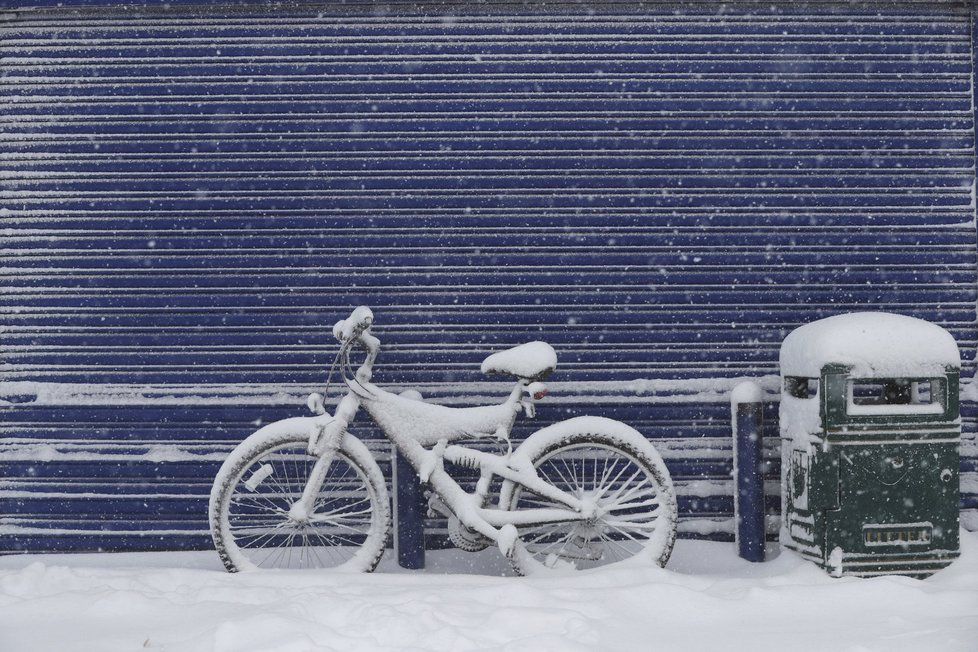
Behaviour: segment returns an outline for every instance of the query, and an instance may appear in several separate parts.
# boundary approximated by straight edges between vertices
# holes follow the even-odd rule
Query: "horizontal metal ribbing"
[[[2,204],[0,390],[16,404],[4,405],[1,501],[17,516],[0,524],[21,545],[160,546],[162,541],[207,545],[202,507],[217,458],[261,420],[297,414],[302,392],[318,388],[334,351],[328,327],[360,302],[374,305],[384,348],[377,367],[384,380],[456,404],[496,397],[477,370],[484,354],[529,339],[551,339],[561,358],[551,386],[567,389],[518,433],[574,413],[598,411],[633,423],[662,449],[679,486],[686,534],[727,534],[730,526],[728,423],[722,398],[737,376],[776,375],[778,342],[792,328],[815,317],[871,307],[927,317],[949,328],[963,348],[967,375],[974,369],[975,317],[974,143],[969,12],[949,5],[783,6],[784,15],[758,15],[750,5],[686,5],[681,16],[659,5],[602,7],[596,16],[558,5],[543,11],[494,4],[495,15],[421,16],[405,4],[392,16],[367,16],[365,5],[222,15],[178,7],[129,16],[113,10],[28,9],[0,17],[0,200]],[[104,527],[82,507],[93,496],[104,502]],[[973,458],[973,417],[967,417],[964,447]]]

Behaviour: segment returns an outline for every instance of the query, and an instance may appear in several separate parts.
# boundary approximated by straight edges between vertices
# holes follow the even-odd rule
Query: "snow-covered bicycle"
[[[428,508],[447,517],[449,536],[456,546],[471,552],[496,544],[520,575],[547,569],[578,569],[624,563],[666,564],[676,538],[677,507],[671,479],[662,459],[649,441],[633,428],[611,419],[584,416],[563,421],[534,432],[518,448],[499,455],[452,443],[463,439],[493,437],[507,443],[518,412],[533,417],[534,403],[548,393],[542,381],[556,366],[556,353],[546,342],[531,342],[489,356],[482,364],[482,372],[509,374],[517,382],[506,400],[498,405],[455,408],[424,402],[416,392],[390,393],[369,382],[381,342],[370,332],[374,314],[362,306],[332,329],[341,346],[337,355],[348,389],[331,416],[325,411],[323,395],[311,394],[308,402],[314,416],[285,419],[262,427],[234,449],[219,471],[210,497],[209,518],[214,544],[229,572],[258,568],[332,568],[371,572],[384,553],[392,526],[390,504],[383,473],[365,445],[347,430],[361,405],[432,490]],[[474,491],[465,491],[446,468],[446,463],[480,472]],[[362,366],[353,374],[348,355],[355,344],[366,352]],[[502,479],[496,504],[489,501],[494,478]]]

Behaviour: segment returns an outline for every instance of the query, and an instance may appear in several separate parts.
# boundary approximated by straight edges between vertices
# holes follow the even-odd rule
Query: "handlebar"
[[[354,309],[348,319],[337,321],[333,328],[333,334],[340,342],[342,347],[346,349],[354,343],[358,343],[361,347],[367,351],[367,355],[361,366],[356,373],[356,378],[362,382],[370,381],[372,367],[380,348],[380,341],[368,331],[373,324],[373,314],[369,307],[361,306]]]
[[[373,324],[373,314],[369,307],[365,306],[359,306],[353,310],[351,314],[347,319],[336,322],[333,328],[333,336],[342,343],[345,342],[350,342],[360,337]]]

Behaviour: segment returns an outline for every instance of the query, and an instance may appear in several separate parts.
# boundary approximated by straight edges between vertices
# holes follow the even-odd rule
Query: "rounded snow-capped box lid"
[[[804,325],[794,330],[784,339],[780,351],[781,376],[819,377],[825,364],[840,364],[850,367],[852,375],[859,377],[908,377],[942,375],[948,366],[960,368],[960,354],[955,340],[945,329],[927,321],[902,315],[880,312],[862,312],[833,316]]]

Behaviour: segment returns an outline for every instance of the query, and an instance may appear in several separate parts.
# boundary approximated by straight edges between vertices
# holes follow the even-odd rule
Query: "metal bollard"
[[[735,535],[739,556],[749,561],[756,562],[765,561],[765,521],[762,446],[763,406],[761,389],[755,382],[747,381],[736,386],[731,394],[731,412],[734,440],[734,464],[733,468],[736,527]]]
[[[392,452],[392,472],[394,523],[394,545],[399,565],[406,569],[421,569],[425,567],[424,523],[427,507],[422,484],[416,472],[409,462],[394,448]],[[422,400],[422,395],[414,390],[405,390],[400,396],[414,400]]]
[[[395,450],[393,454],[394,518],[394,543],[399,565],[407,569],[420,569],[425,567],[424,519],[427,508],[422,486],[413,468],[407,460]]]

